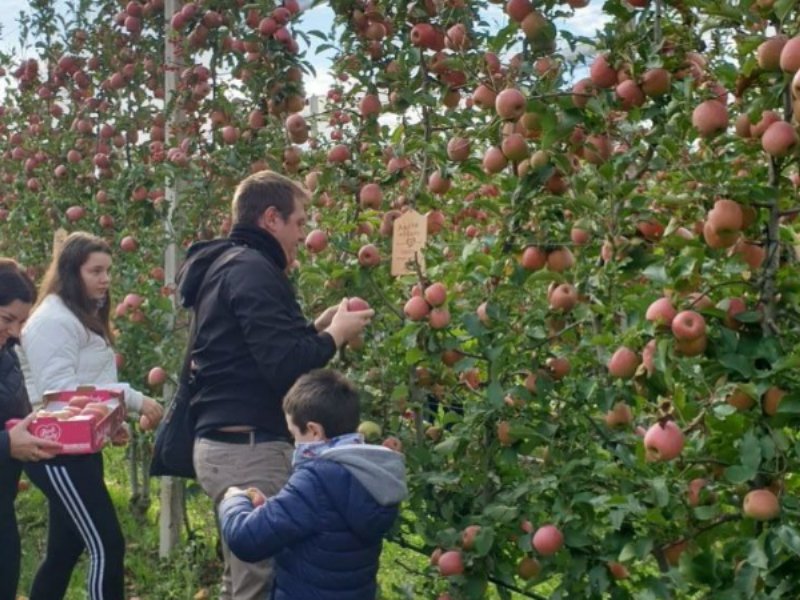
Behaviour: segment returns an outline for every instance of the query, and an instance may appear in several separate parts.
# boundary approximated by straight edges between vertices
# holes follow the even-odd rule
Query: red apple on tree
[[[366,244],[359,249],[358,256],[358,262],[363,267],[372,267],[377,266],[380,262],[380,254],[377,248],[372,244]]]
[[[438,561],[438,566],[440,574],[446,577],[456,575],[460,575],[464,573],[464,567],[461,552],[456,550],[457,551],[448,551],[441,554]]]
[[[778,499],[774,493],[767,489],[758,489],[748,492],[743,501],[743,512],[745,516],[760,521],[767,521],[777,518],[780,514],[780,505]]]
[[[312,253],[316,254],[323,251],[327,247],[328,241],[326,233],[319,229],[313,229],[307,236],[305,242],[306,248]]]
[[[629,348],[623,346],[616,350],[608,362],[607,367],[610,375],[617,378],[628,379],[634,376],[640,362],[638,354]]]
[[[447,290],[443,283],[437,282],[427,286],[424,292],[424,298],[431,306],[436,307],[445,303],[447,299]]]
[[[670,328],[677,312],[669,298],[663,297],[651,303],[646,312],[645,318],[659,326]]]
[[[679,312],[674,318],[671,327],[673,334],[676,339],[689,341],[704,337],[706,333],[706,326],[704,318],[697,312],[690,310]]]
[[[125,236],[120,242],[120,247],[122,251],[127,252],[135,252],[138,248],[138,243],[133,236]]]
[[[650,461],[668,461],[673,459],[680,455],[684,445],[684,434],[674,421],[667,421],[664,423],[658,422],[652,425],[647,431],[644,437],[644,443],[647,459]]]
[[[620,401],[615,404],[605,415],[605,422],[610,427],[615,427],[629,425],[633,420],[633,415],[630,407],[627,403]]]
[[[541,565],[535,558],[529,557],[523,557],[517,565],[517,573],[522,580],[528,580],[537,577],[541,570]]]
[[[520,259],[520,263],[525,270],[536,271],[541,269],[547,264],[547,253],[539,247],[533,246],[527,246],[523,252]]]
[[[564,541],[563,533],[554,525],[544,525],[536,530],[532,538],[532,547],[538,552],[544,556],[548,556],[556,553],[563,547]]]
[[[424,298],[420,296],[412,296],[406,303],[404,307],[404,313],[411,321],[419,321],[427,317],[430,311],[430,306]]]
[[[147,379],[148,385],[151,387],[157,387],[163,385],[167,378],[167,373],[161,366],[156,366],[151,369],[148,374]]]
[[[482,528],[478,525],[471,525],[466,527],[463,531],[461,536],[462,546],[465,550],[472,550],[474,547],[475,539],[479,533]]]
[[[499,117],[504,120],[515,120],[521,117],[525,111],[527,101],[524,95],[518,89],[512,88],[503,89],[496,97],[495,102],[495,108]]]

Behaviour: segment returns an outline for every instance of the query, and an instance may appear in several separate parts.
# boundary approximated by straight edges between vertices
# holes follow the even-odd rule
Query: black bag
[[[190,321],[190,335],[176,392],[166,410],[161,422],[156,430],[154,447],[150,467],[150,476],[174,476],[195,479],[196,475],[193,464],[193,451],[195,435],[195,420],[191,413],[191,401],[195,393],[194,378],[191,367],[191,356],[197,332],[194,310],[192,311]],[[222,254],[206,259],[210,264],[205,271],[206,275],[214,268],[223,265],[243,251],[242,247],[231,244]],[[200,288],[206,282],[204,275]],[[180,271],[187,267],[185,262]],[[186,302],[182,300],[182,304],[186,307]]]
[[[196,334],[196,329],[193,317],[191,317],[190,337],[176,392],[166,410],[161,422],[157,428],[149,472],[151,476],[174,476],[192,479],[196,478],[193,462],[193,450],[195,435],[195,423],[190,410],[190,402],[194,393],[192,384],[191,361],[191,354]]]

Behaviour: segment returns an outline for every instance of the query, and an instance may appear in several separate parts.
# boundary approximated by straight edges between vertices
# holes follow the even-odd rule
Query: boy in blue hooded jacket
[[[274,556],[276,560],[276,575],[271,600],[374,600],[377,592],[376,578],[383,539],[397,517],[399,504],[407,495],[403,455],[384,447],[366,444],[356,430],[360,420],[358,391],[350,381],[336,371],[319,369],[300,377],[284,398],[283,407],[289,429],[294,436],[296,448],[293,459],[293,472],[288,482],[277,495],[266,500],[257,489],[230,488],[219,508],[222,533],[231,551],[243,561],[258,561]]]

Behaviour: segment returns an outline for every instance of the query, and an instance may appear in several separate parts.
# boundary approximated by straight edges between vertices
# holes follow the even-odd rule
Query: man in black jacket
[[[269,496],[277,493],[288,479],[293,448],[281,406],[283,397],[299,376],[326,364],[343,344],[358,337],[375,313],[371,310],[348,312],[346,298],[310,324],[303,315],[286,272],[295,264],[297,247],[304,241],[306,190],[289,179],[266,170],[245,178],[236,189],[232,206],[233,228],[228,238],[192,245],[178,281],[183,304],[194,309],[197,332],[192,352],[193,394],[191,403],[195,426],[194,464],[199,483],[215,503],[215,510],[229,486],[256,487]],[[245,563],[235,558],[223,543],[224,567],[222,600],[262,600],[268,597],[272,576],[271,562]]]

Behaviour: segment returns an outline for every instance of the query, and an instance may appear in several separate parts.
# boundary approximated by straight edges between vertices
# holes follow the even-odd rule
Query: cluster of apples
[[[437,282],[425,287],[424,294],[419,286],[414,286],[411,297],[404,306],[404,313],[411,321],[420,321],[427,318],[432,329],[442,329],[450,323],[450,314],[445,305],[447,298],[447,290],[443,283]]]
[[[54,418],[61,421],[72,420],[78,417],[89,417],[96,422],[103,420],[112,411],[106,402],[94,401],[91,397],[85,396],[76,396],[71,398],[67,405],[60,409],[55,411],[51,411],[44,409],[37,411],[37,418]]]
[[[441,575],[445,577],[463,574],[465,569],[462,551],[469,551],[475,548],[476,539],[480,533],[481,525],[469,525],[462,531],[461,540],[461,549],[456,549],[445,551],[441,548],[436,548],[431,555],[430,559],[431,565],[437,567]],[[528,521],[523,521],[520,526],[525,533],[531,534],[531,547],[541,556],[550,556],[556,554],[564,545],[564,535],[558,527],[552,524],[545,524],[534,531],[533,525]],[[518,566],[518,573],[521,578],[526,580],[536,577],[542,568],[536,558],[527,556],[522,558]]]

